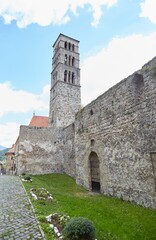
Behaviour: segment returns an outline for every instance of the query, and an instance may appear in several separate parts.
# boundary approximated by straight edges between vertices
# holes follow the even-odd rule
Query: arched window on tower
[[[67,48],[67,42],[65,40],[64,47],[66,50]]]
[[[75,46],[76,45],[72,44],[72,49],[73,53],[75,50]]]
[[[69,50],[71,50],[71,43],[69,43],[68,46]]]
[[[68,81],[70,84],[71,73],[69,70],[68,75]]]
[[[67,54],[65,54],[64,63],[66,66],[67,64]]]
[[[69,63],[68,61],[70,67],[71,63],[71,56],[69,56]]]
[[[75,59],[76,58],[72,57],[72,66],[76,65],[75,64]]]
[[[64,82],[67,82],[67,70],[65,70],[64,73]]]
[[[72,84],[76,83],[74,82],[75,76],[73,71],[72,74]]]

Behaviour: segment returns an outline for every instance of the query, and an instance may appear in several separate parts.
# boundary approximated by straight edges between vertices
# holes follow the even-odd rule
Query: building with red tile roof
[[[43,116],[36,116],[34,115],[31,120],[29,124],[29,126],[44,127],[48,127],[48,125],[49,117]]]

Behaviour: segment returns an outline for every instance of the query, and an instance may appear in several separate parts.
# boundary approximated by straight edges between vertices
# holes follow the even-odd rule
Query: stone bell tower
[[[79,41],[67,36],[60,34],[55,42],[53,46],[53,50],[52,69],[51,78],[50,101],[49,124],[49,126],[60,127],[65,127],[74,122],[75,118],[75,114],[80,110],[81,104],[80,80],[79,56],[79,49],[78,47]]]

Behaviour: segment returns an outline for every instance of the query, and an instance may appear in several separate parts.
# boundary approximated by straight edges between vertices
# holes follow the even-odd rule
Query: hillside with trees
[[[2,150],[0,150],[0,161],[3,161],[5,158],[5,153],[9,151],[10,148],[6,148]]]

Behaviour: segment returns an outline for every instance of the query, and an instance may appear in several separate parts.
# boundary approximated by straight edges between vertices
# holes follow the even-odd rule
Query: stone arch
[[[97,153],[92,151],[89,156],[90,170],[91,187],[91,188],[93,192],[100,192],[100,167],[98,155],[96,154]]]

